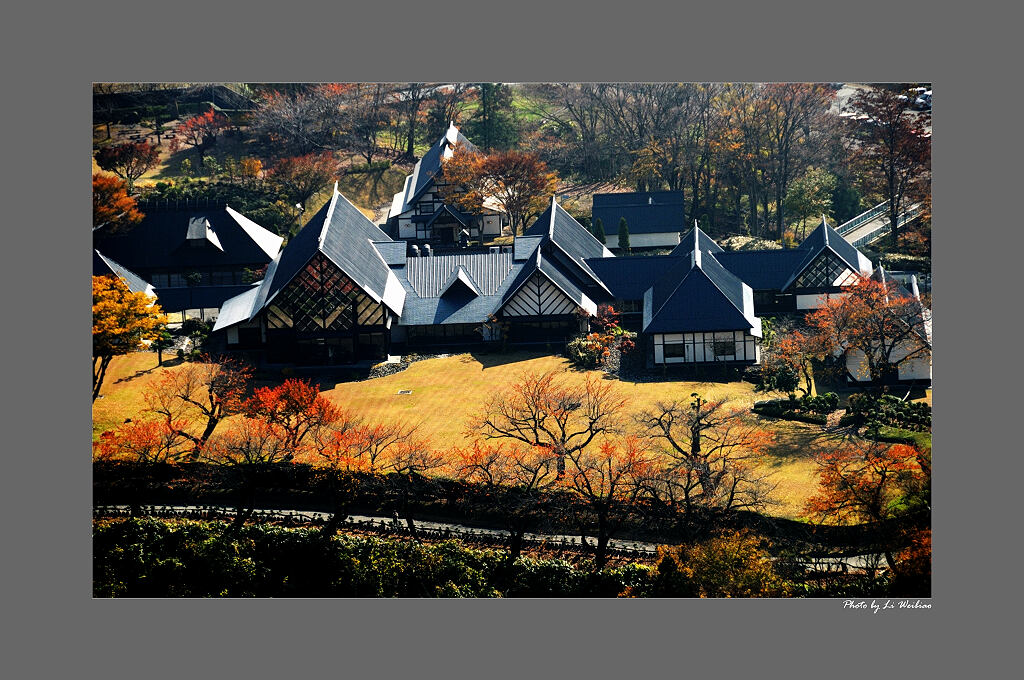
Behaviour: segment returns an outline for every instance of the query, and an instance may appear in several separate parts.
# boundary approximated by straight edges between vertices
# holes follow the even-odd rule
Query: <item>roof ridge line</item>
[[[331,200],[319,235],[318,236],[318,249],[322,250],[325,240],[327,229],[330,223],[338,197],[341,195],[338,189],[338,182],[335,181]]]

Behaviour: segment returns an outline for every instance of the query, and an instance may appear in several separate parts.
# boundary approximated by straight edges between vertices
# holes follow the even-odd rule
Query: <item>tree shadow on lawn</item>
[[[763,427],[775,434],[775,440],[767,451],[767,455],[774,460],[772,466],[778,466],[796,459],[812,460],[817,454],[850,443],[857,438],[852,428],[825,428],[813,424],[756,417]]]
[[[184,363],[182,359],[174,357],[165,359],[160,365],[155,365],[150,368],[137,370],[134,374],[122,377],[114,381],[114,384],[131,381],[140,377],[151,374],[155,370],[158,368],[167,368],[177,366]]]
[[[466,364],[481,363],[481,370],[536,359],[551,355],[547,352],[537,351],[525,351],[491,352],[477,350],[468,352],[460,358],[460,362]]]

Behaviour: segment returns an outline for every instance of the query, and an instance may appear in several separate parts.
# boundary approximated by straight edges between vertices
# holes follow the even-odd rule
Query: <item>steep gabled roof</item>
[[[443,136],[434,144],[430,148],[416,164],[412,174],[408,176],[402,191],[394,196],[391,209],[388,218],[404,213],[432,187],[442,168],[443,161],[451,155],[455,146],[460,143],[466,150],[474,153],[479,150],[452,123]]]
[[[93,276],[113,275],[123,280],[131,292],[143,292],[154,296],[152,285],[133,272],[103,255],[98,251],[93,249]]]
[[[531,256],[529,260],[525,261],[512,282],[505,290],[500,303],[504,304],[514,297],[521,287],[526,284],[535,273],[539,272],[551,282],[577,305],[593,315],[597,313],[597,305],[582,289],[578,284],[573,274],[567,271],[566,266],[546,255],[542,248],[537,248]]]
[[[611,295],[603,282],[591,268],[587,262],[588,258],[597,258],[614,257],[610,250],[566,212],[553,197],[549,207],[524,234],[541,237],[544,247],[549,244],[562,252],[580,271],[581,275]]]
[[[795,268],[782,288],[784,290],[790,286],[823,252],[832,252],[838,257],[853,271],[866,276],[873,270],[870,261],[842,236],[827,224],[826,220],[823,216],[820,224],[800,245],[797,250],[807,253]]]
[[[753,297],[751,289],[717,262],[714,256],[697,249],[688,258],[680,257],[644,295],[644,332],[652,333],[730,330],[748,329],[754,335],[760,335],[760,321],[753,313]]]
[[[723,252],[722,248],[702,230],[697,226],[695,221],[694,227],[681,236],[679,244],[670,252],[670,255],[681,256],[689,256],[697,245],[702,252],[715,254]]]
[[[336,182],[331,200],[299,232],[270,266],[259,292],[254,299],[250,319],[270,302],[318,252],[323,253],[358,286],[377,302],[382,302],[396,314],[401,314],[406,292],[379,249],[381,245],[395,242],[365,217],[360,210],[339,192]],[[396,258],[391,246],[384,247],[391,259]]]

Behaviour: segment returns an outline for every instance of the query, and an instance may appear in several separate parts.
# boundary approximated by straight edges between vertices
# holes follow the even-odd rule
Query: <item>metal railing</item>
[[[853,241],[852,246],[859,247],[868,244],[887,234],[891,231],[891,223],[886,221],[863,236]],[[897,227],[901,227],[919,216],[923,209],[921,205],[915,205],[910,208],[901,214],[897,221]]]
[[[844,236],[864,224],[874,219],[888,210],[890,201],[886,200],[864,212],[836,227],[836,231],[840,234]]]

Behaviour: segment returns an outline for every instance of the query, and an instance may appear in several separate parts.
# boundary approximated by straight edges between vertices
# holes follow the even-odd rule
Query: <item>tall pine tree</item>
[[[597,218],[593,223],[593,228],[592,232],[596,239],[602,243],[606,243],[607,239],[603,225],[603,222],[601,218]]]
[[[465,134],[472,142],[486,152],[511,149],[516,146],[519,140],[519,130],[512,102],[512,94],[508,86],[500,83],[481,83],[476,86],[479,105],[476,111],[465,125]]]
[[[618,244],[620,251],[626,254],[630,254],[630,239],[629,230],[625,216],[620,219],[618,234]]]

